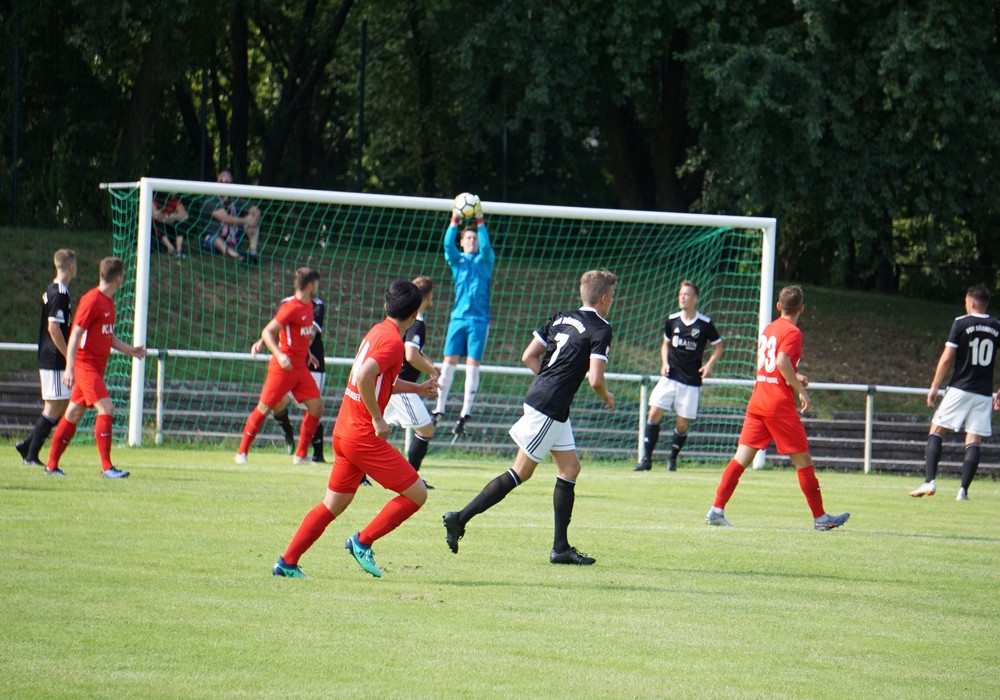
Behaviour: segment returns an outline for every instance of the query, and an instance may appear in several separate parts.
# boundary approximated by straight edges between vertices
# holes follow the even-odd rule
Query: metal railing
[[[155,440],[157,444],[162,444],[165,408],[164,403],[168,359],[172,357],[260,362],[269,360],[269,354],[260,354],[255,357],[248,353],[199,351],[176,349],[148,349],[147,357],[156,358]],[[927,388],[921,388],[880,385],[811,382],[808,390],[828,390],[861,393],[865,396],[864,449],[863,465],[865,473],[870,473],[872,466],[872,451],[875,395],[879,393],[924,396],[927,392]],[[638,383],[640,388],[638,404],[637,439],[637,453],[641,454],[644,425],[647,417],[649,384],[657,382],[659,376],[653,375],[609,372],[606,376],[611,381]],[[531,371],[525,367],[513,367],[490,365],[481,365],[480,373],[509,375],[530,375]],[[754,380],[707,378],[704,383],[708,385],[752,387]],[[0,343],[0,351],[14,351],[37,352],[37,344]],[[352,366],[354,358],[326,357],[325,361],[328,365],[341,366]],[[764,451],[759,451],[755,466],[763,465]],[[408,447],[411,434],[407,431],[406,442]],[[457,367],[464,370],[464,364]]]

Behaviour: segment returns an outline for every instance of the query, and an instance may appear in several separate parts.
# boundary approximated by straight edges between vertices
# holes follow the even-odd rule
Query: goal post
[[[282,299],[292,293],[293,270],[304,264],[317,268],[321,275],[319,296],[326,302],[325,355],[349,361],[366,330],[382,318],[382,294],[392,280],[427,275],[434,279],[434,303],[425,315],[428,330],[427,355],[437,364],[441,360],[452,300],[452,280],[441,245],[451,209],[450,199],[339,192],[144,178],[137,183],[109,184],[116,254],[126,262],[126,281],[117,297],[120,336],[157,350],[181,350],[163,382],[170,397],[171,433],[178,438],[236,436],[263,382],[263,366],[234,358],[247,351]],[[521,369],[520,354],[533,332],[554,312],[579,306],[578,279],[585,270],[604,267],[619,276],[619,291],[609,319],[615,331],[609,373],[655,379],[665,317],[676,309],[678,283],[687,277],[700,286],[699,309],[714,319],[724,338],[726,351],[714,377],[746,380],[754,375],[758,331],[771,320],[776,221],[770,218],[706,215],[505,203],[485,200],[482,208],[497,257],[491,288],[491,324],[483,366]],[[573,422],[582,449],[605,455],[634,455],[640,388],[635,382],[611,381],[620,407],[609,414],[582,388],[574,405]],[[471,426],[470,449],[510,449],[505,429],[515,420],[529,379],[521,373],[484,372]],[[199,247],[199,238],[213,226],[209,211],[219,198],[237,197],[256,203],[262,213],[259,264],[252,266]],[[694,422],[687,452],[717,454],[733,450],[731,418],[745,408],[748,387],[706,385],[699,420]],[[115,356],[108,388],[129,406],[126,429],[129,445],[142,445],[157,377],[148,362]],[[167,257],[151,230],[154,193],[179,197],[189,216],[181,226],[186,258]],[[324,398],[331,421],[342,393],[347,367],[335,361],[328,366]],[[459,371],[449,396],[448,419],[456,418],[462,402],[463,376]]]

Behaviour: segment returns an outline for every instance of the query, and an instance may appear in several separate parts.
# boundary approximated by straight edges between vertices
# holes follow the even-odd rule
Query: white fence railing
[[[248,361],[267,361],[270,356],[264,353],[253,357],[248,353],[198,351],[177,349],[161,350],[149,349],[146,356],[157,359],[155,415],[156,444],[162,443],[164,416],[164,398],[168,358],[172,357]],[[830,390],[852,392],[864,394],[865,408],[864,453],[863,461],[865,474],[871,472],[875,394],[927,395],[927,388],[876,385],[813,382],[807,387],[811,390]],[[607,378],[613,381],[638,383],[640,387],[638,406],[637,437],[637,452],[641,454],[642,446],[642,431],[646,421],[649,385],[659,380],[656,375],[620,373],[608,372]],[[530,370],[524,367],[482,365],[480,371],[485,374],[530,375]],[[753,386],[753,380],[707,378],[705,385],[740,386]],[[0,343],[0,351],[37,351],[36,344]],[[326,363],[332,365],[351,366],[355,358],[326,357]],[[761,451],[755,464],[759,466],[763,461],[765,452]],[[139,446],[142,440],[136,442],[130,437],[130,445]],[[129,431],[130,436],[137,434],[141,436],[141,430]]]

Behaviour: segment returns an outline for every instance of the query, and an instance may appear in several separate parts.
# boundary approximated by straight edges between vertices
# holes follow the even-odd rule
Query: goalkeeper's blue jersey
[[[446,260],[452,271],[454,283],[454,301],[451,315],[451,319],[467,319],[488,321],[490,317],[490,286],[496,255],[491,245],[485,224],[480,224],[478,228],[479,252],[475,254],[464,253],[457,244],[458,227],[449,224],[444,237],[444,250]]]

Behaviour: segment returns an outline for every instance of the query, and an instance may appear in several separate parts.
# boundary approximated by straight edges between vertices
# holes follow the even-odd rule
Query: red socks
[[[52,438],[52,442],[46,467],[50,470],[58,468],[60,458],[68,446],[76,431],[77,425],[68,422],[65,418],[61,418],[54,431]]]
[[[112,431],[113,421],[111,415],[97,414],[95,421],[95,437],[97,446],[101,461],[102,471],[106,471],[114,466],[111,461]]]
[[[815,474],[813,465],[797,470],[797,474],[801,490],[805,496],[809,507],[812,512],[814,518],[821,517],[825,513],[819,484]]]
[[[307,412],[304,417],[302,422],[296,456],[301,458],[305,457],[319,422],[320,418]]]
[[[244,428],[240,446],[238,452],[242,454],[248,453],[250,447],[253,443],[260,430],[266,418],[267,417],[255,408],[247,418]]]
[[[307,513],[288,546],[282,558],[290,566],[296,565],[301,557],[323,533],[328,525],[333,522],[334,516],[324,503],[320,503]]]
[[[734,459],[727,464],[720,481],[713,506],[723,511],[734,491],[745,469],[739,462]]]
[[[361,544],[370,546],[374,542],[392,531],[419,510],[420,506],[415,502],[404,496],[400,495],[389,501],[368,525],[360,531],[358,539]]]

